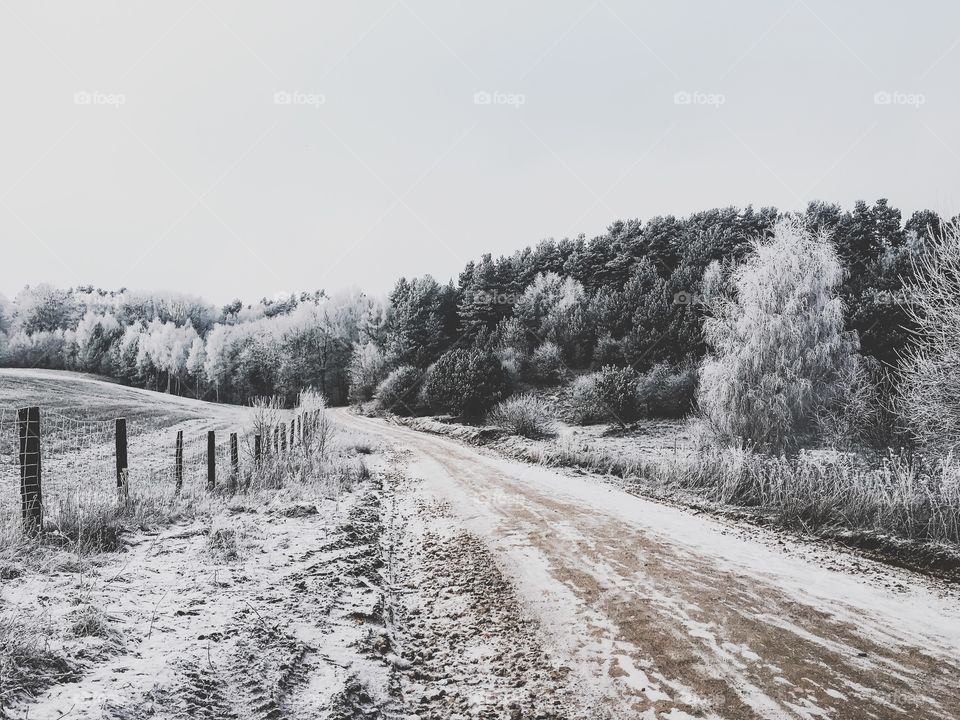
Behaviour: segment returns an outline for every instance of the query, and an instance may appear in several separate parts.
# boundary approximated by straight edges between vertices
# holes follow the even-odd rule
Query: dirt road
[[[338,423],[381,435],[398,450],[399,464],[384,483],[390,542],[388,568],[396,600],[390,611],[396,646],[403,649],[403,694],[424,717],[743,718],[960,718],[960,601],[957,593],[915,577],[826,549],[810,549],[759,530],[740,530],[713,519],[639,498],[596,480],[509,461],[454,442],[337,411]]]

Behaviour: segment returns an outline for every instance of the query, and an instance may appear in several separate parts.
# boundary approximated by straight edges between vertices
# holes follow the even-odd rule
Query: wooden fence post
[[[309,444],[309,438],[311,433],[309,417],[309,414],[305,412],[302,415],[302,443],[305,449]]]
[[[291,417],[290,432],[290,448],[292,452],[295,442],[295,419]]]
[[[280,449],[281,453],[286,452],[286,444],[287,440],[286,425],[285,423],[281,423],[279,437],[280,435]]]
[[[277,455],[279,454],[279,444],[280,430],[279,426],[273,427],[273,436],[274,454]]]
[[[239,478],[239,457],[238,436],[235,432],[230,434],[230,449],[231,471],[231,483],[234,488],[237,486]]]
[[[127,434],[127,426],[125,418],[118,418],[115,422],[115,445],[116,467],[117,487],[119,495],[124,498],[128,497],[129,492],[128,481],[128,457]]]
[[[29,407],[18,409],[19,455],[21,486],[22,519],[26,533],[37,533],[42,529],[41,448],[40,407]]]
[[[207,474],[207,490],[213,490],[216,485],[216,448],[215,431],[209,430],[207,437],[207,463],[208,467]]]
[[[303,416],[302,413],[296,417],[297,431],[297,435],[301,445],[303,444],[303,427],[302,420]]]
[[[176,492],[181,493],[183,482],[183,431],[181,430],[177,432],[175,450],[175,468]]]
[[[254,458],[257,469],[261,466],[262,454],[262,439],[260,434],[254,435]]]

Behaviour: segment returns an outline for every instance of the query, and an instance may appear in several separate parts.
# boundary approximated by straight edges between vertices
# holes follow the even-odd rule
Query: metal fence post
[[[207,437],[207,490],[213,490],[216,485],[216,448],[215,431],[209,430]]]
[[[115,422],[115,441],[116,473],[118,494],[125,499],[129,494],[128,479],[128,457],[127,434],[127,426],[125,418],[118,418]]]
[[[181,492],[183,483],[183,431],[181,430],[177,432],[175,450],[175,476],[176,484],[175,488],[177,493]]]
[[[238,434],[234,432],[230,434],[230,450],[231,472],[231,483],[234,488],[237,486],[239,478],[239,457]]]
[[[41,482],[42,481],[40,407],[29,407],[18,409],[19,455],[21,487],[22,519],[26,533],[34,534],[42,529],[43,516]]]

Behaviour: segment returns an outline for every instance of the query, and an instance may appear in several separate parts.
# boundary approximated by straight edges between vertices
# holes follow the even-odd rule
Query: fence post
[[[177,494],[181,492],[183,483],[183,431],[181,430],[177,432],[175,450],[175,468],[176,490]]]
[[[302,425],[302,443],[305,449],[309,444],[309,438],[311,433],[309,417],[308,413],[304,412],[302,415],[303,422]]]
[[[261,464],[262,456],[262,439],[260,434],[254,435],[254,458],[256,467],[259,469]]]
[[[125,418],[118,418],[115,422],[115,447],[117,484],[118,494],[123,498],[127,498],[129,493],[128,482],[128,465],[127,426]]]
[[[273,427],[273,434],[274,455],[278,455],[280,446],[279,444],[280,430],[279,426]]]
[[[239,459],[238,436],[236,432],[230,434],[230,449],[231,471],[231,483],[234,488],[237,486],[239,478]]]
[[[26,533],[37,533],[42,529],[41,448],[40,407],[29,407],[18,409],[19,455],[21,486],[22,519]]]
[[[302,417],[302,413],[296,417],[297,431],[297,436],[299,440],[301,445],[303,444],[303,432]]]
[[[209,430],[207,437],[207,463],[208,467],[207,474],[207,490],[213,490],[216,485],[216,448],[215,431]]]
[[[287,450],[287,423],[280,423],[280,452],[285,453]]]
[[[290,432],[290,450],[292,451],[294,447],[295,441],[295,419],[291,417]]]

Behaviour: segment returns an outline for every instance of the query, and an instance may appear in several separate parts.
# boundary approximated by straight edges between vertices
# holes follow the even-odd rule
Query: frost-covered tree
[[[354,403],[361,403],[372,399],[377,388],[391,371],[382,350],[373,342],[355,343],[348,371],[349,377],[349,400]]]
[[[778,222],[770,239],[755,241],[752,254],[732,275],[733,298],[715,300],[703,330],[710,350],[702,365],[699,393],[700,408],[720,438],[779,451],[798,445],[810,437],[818,409],[832,402],[857,361],[857,338],[844,331],[843,305],[837,294],[844,272],[829,238],[823,234],[814,235],[800,219],[788,218]]]
[[[915,257],[912,283],[908,286],[909,308],[917,328],[918,346],[907,354],[900,401],[911,431],[919,441],[931,449],[945,453],[955,451],[960,443],[960,226],[953,221],[929,232],[925,253]]]
[[[31,287],[24,287],[17,295],[15,299],[16,312],[19,329],[28,334],[37,332],[72,329],[81,315],[82,310],[70,290],[62,290],[47,284],[41,284]]]
[[[98,314],[92,310],[88,310],[80,321],[73,336],[75,345],[75,364],[78,369],[89,372],[103,372],[109,370],[109,352],[113,343],[122,333],[122,329],[119,323],[112,314]]]
[[[572,278],[548,272],[539,274],[518,299],[513,310],[514,318],[525,333],[524,346],[517,349],[527,354],[547,340],[557,345],[568,362],[576,362],[582,358],[581,345],[588,343],[591,333],[587,327],[586,316],[587,297],[583,285]]]

